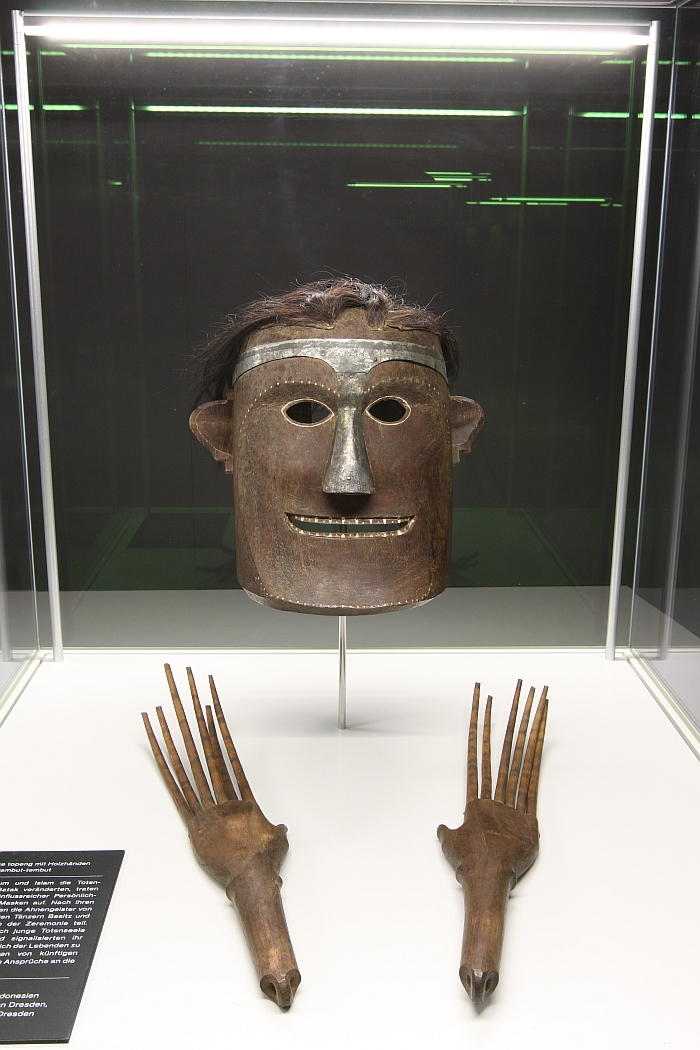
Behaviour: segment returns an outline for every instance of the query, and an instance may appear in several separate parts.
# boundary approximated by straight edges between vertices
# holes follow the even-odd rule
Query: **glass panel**
[[[698,557],[698,525],[700,518],[700,376],[695,367],[700,309],[700,199],[698,195],[697,168],[700,145],[700,11],[680,12],[675,111],[688,119],[674,121],[670,172],[668,182],[662,279],[658,304],[658,335],[646,454],[646,475],[639,543],[637,587],[635,591],[632,645],[650,661],[650,667],[700,727],[700,702],[697,685],[700,668],[700,561]]]
[[[383,53],[308,47],[101,46],[29,37],[28,50],[36,139],[36,170],[62,588],[74,594],[66,628],[67,645],[96,642],[94,609],[109,607],[108,594],[150,594],[148,608],[202,610],[191,592],[225,591],[227,616],[262,617],[262,610],[237,605],[231,485],[189,433],[190,394],[184,370],[192,352],[237,304],[325,274],[347,274],[380,282],[448,316],[460,339],[463,363],[455,391],[481,401],[487,422],[470,455],[456,468],[452,592],[413,620],[425,645],[435,619],[433,644],[465,644],[463,616],[455,623],[453,605],[473,610],[472,644],[602,644],[615,487],[644,69],[634,51],[433,53],[397,48]],[[385,644],[388,637],[406,638],[406,624],[352,623],[350,644]],[[333,645],[335,628],[315,616],[302,644]],[[149,612],[147,637],[158,630]]]
[[[1,129],[3,155],[0,170],[3,183],[0,213],[0,372],[0,445],[2,452],[0,459],[0,696],[4,693],[23,664],[38,648],[37,614],[28,507],[27,464],[23,410],[22,387],[15,342],[16,328],[13,307],[13,278],[5,195],[6,134],[4,124]],[[3,84],[0,70],[0,90]]]

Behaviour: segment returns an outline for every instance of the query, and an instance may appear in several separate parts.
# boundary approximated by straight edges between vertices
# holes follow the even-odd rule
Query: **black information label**
[[[65,1042],[69,1040],[124,853],[117,850],[86,852],[0,852],[0,1043]]]

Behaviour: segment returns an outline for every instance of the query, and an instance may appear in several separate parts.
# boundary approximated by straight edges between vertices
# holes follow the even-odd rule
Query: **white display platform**
[[[222,890],[196,865],[183,825],[153,764],[139,712],[170,704],[161,662],[168,657],[183,688],[185,653],[68,653],[65,663],[42,665],[0,730],[3,850],[126,849],[126,854],[70,1044],[73,1050],[236,1047],[252,1050],[435,1048],[491,1050],[677,1050],[698,1046],[697,988],[700,982],[700,764],[626,662],[606,663],[600,652],[350,652],[348,662],[348,731],[336,730],[337,660],[331,653],[197,653],[190,656],[202,692],[212,672],[247,774],[266,816],[289,826],[290,852],[282,870],[285,909],[303,980],[291,1011],[284,1015],[260,991],[235,913]],[[437,824],[459,825],[464,805],[466,732],[474,679],[496,697],[494,734],[499,739],[518,675],[529,685],[549,684],[551,701],[540,788],[541,855],[510,898],[500,984],[488,1005],[476,1010],[458,979],[463,912],[461,891],[435,837]]]

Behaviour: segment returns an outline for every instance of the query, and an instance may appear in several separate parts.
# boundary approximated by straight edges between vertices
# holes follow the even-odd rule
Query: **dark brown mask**
[[[437,335],[425,331],[370,330],[363,310],[345,310],[333,329],[268,327],[252,335],[238,361],[229,398],[198,407],[189,419],[193,432],[234,475],[237,567],[239,582],[253,599],[278,609],[334,615],[370,614],[417,605],[443,592],[449,579],[452,489],[451,469],[483,423],[483,411],[474,401],[449,396]]]

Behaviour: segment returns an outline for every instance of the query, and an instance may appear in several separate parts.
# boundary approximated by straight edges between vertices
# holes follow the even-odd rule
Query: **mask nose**
[[[361,420],[362,409],[358,399],[365,376],[358,377],[354,383],[348,375],[341,387],[341,403],[338,409],[332,451],[322,482],[323,491],[328,494],[368,495],[374,492],[374,484],[366,452]],[[342,390],[342,386],[346,386],[346,391]],[[350,396],[343,397],[344,393]]]

